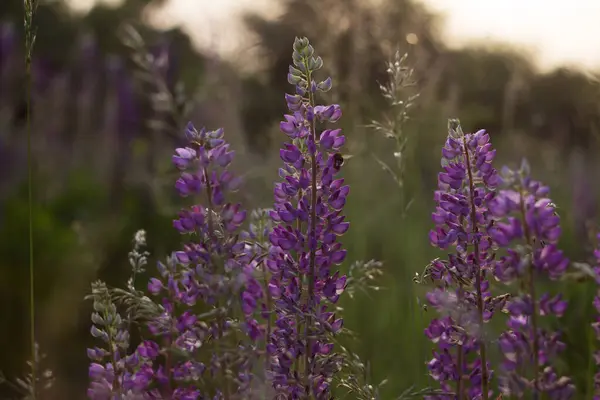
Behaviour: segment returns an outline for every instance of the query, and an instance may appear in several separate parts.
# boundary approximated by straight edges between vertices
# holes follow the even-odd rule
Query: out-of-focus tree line
[[[467,129],[488,128],[502,162],[515,163],[527,155],[537,176],[552,186],[566,227],[564,246],[571,257],[584,259],[588,251],[588,228],[597,216],[599,170],[597,137],[600,126],[600,85],[596,77],[566,68],[540,74],[526,55],[502,46],[450,50],[439,35],[439,19],[413,0],[282,0],[284,13],[274,20],[248,14],[243,21],[259,43],[254,53],[226,62],[211,52],[197,52],[187,36],[177,28],[161,33],[143,21],[143,14],[169,0],[127,0],[118,6],[97,5],[86,15],[73,14],[61,1],[41,2],[35,21],[38,31],[34,54],[32,118],[34,149],[34,244],[36,275],[37,338],[57,378],[52,399],[81,399],[87,379],[86,346],[93,345],[89,333],[89,305],[82,300],[93,280],[101,278],[113,285],[123,285],[128,275],[127,256],[134,231],[147,229],[151,254],[157,259],[176,249],[179,239],[170,223],[180,201],[173,195],[170,155],[186,119],[211,128],[222,126],[238,152],[237,167],[246,173],[247,187],[243,200],[248,207],[268,207],[277,165],[277,148],[283,139],[276,129],[286,106],[282,94],[290,90],[286,78],[294,36],[309,36],[335,83],[329,100],[342,104],[350,152],[345,174],[352,187],[349,212],[352,227],[347,240],[351,259],[382,259],[386,267],[385,287],[373,297],[360,296],[345,303],[348,326],[359,334],[354,348],[370,362],[374,380],[390,378],[383,398],[391,398],[412,384],[427,385],[425,362],[431,353],[421,331],[428,316],[416,300],[422,293],[410,280],[434,255],[427,242],[433,191],[448,117],[459,117]],[[0,368],[10,379],[24,373],[29,352],[27,340],[28,218],[26,179],[25,84],[22,36],[22,1],[4,0],[0,2],[0,276]],[[387,79],[385,63],[397,51],[409,53],[408,65],[415,69],[416,85],[408,94],[421,93],[403,133],[407,137],[405,194],[414,204],[405,218],[400,217],[398,188],[372,158],[391,159],[389,144],[365,126],[373,119],[380,119],[388,109],[377,85]],[[585,388],[587,355],[591,350],[586,334],[578,325],[591,319],[591,287],[572,292],[571,301],[580,305],[568,318],[567,340],[572,349],[567,361],[579,387]],[[132,53],[118,33],[125,22],[136,25],[152,58],[151,71],[132,61]],[[237,68],[247,57],[259,68],[243,75]],[[3,386],[0,397],[15,395],[10,386]],[[193,100],[188,109],[179,102],[179,95]]]

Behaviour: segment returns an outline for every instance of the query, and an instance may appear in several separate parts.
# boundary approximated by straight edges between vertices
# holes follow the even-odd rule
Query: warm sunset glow
[[[568,1],[550,0],[423,0],[433,9],[441,12],[447,16],[444,32],[449,41],[458,44],[475,40],[481,42],[488,38],[521,45],[536,54],[541,65],[545,67],[560,64],[577,65],[586,68],[600,68],[600,0],[572,0]]]
[[[575,65],[585,68],[600,68],[600,0],[572,0],[568,1],[548,0],[421,0],[433,9],[445,15],[443,31],[450,45],[459,46],[473,42],[481,43],[490,40],[515,44],[533,54],[540,66],[546,68],[562,64]],[[193,38],[201,45],[209,45],[221,52],[229,53],[244,45],[249,45],[240,21],[241,14],[246,11],[253,11],[266,15],[276,15],[278,11],[278,0],[170,0],[167,6],[151,18],[156,25],[164,27],[182,24]],[[68,0],[80,10],[88,9],[95,0]],[[114,3],[120,0],[99,0]],[[411,36],[408,40],[419,39]]]

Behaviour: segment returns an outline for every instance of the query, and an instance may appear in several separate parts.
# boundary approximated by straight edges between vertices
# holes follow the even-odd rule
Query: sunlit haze
[[[600,68],[600,0],[421,0],[433,9],[444,15],[443,31],[449,45],[460,46],[471,42],[484,43],[490,40],[515,44],[534,56],[535,60],[543,69],[564,64],[586,68]],[[276,15],[277,0],[170,0],[169,4],[151,19],[158,25],[164,27],[182,24],[186,30],[199,45],[209,45],[221,52],[228,53],[247,43],[240,17],[243,12],[250,10],[266,15]],[[69,0],[79,7],[87,8],[95,0]],[[114,3],[120,0],[101,0]]]
[[[562,64],[577,65],[584,68],[600,68],[600,1],[596,0],[433,0],[424,0],[432,9],[442,12],[446,17],[444,32],[450,43],[459,44],[475,40],[481,42],[488,38],[517,44],[532,52],[541,66],[546,67]]]

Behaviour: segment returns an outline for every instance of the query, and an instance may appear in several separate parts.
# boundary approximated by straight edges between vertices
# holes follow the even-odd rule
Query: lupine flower
[[[246,251],[252,255],[253,259],[248,269],[253,271],[253,278],[249,278],[249,283],[246,291],[243,295],[245,302],[245,313],[248,319],[256,310],[259,303],[261,303],[260,315],[267,321],[266,334],[269,337],[271,329],[271,316],[272,308],[270,294],[268,290],[263,292],[263,288],[268,288],[270,278],[270,274],[266,262],[269,246],[269,236],[273,225],[270,216],[272,209],[257,209],[252,211],[248,231],[242,233],[242,237],[246,238],[248,247]],[[253,326],[257,327],[256,323],[255,319]],[[265,300],[260,302],[259,299]],[[262,332],[256,331],[257,334]]]
[[[14,60],[12,56],[14,51],[16,42],[15,33],[15,28],[13,24],[9,22],[2,21],[0,24],[0,78],[4,78],[3,74],[5,70],[9,68],[9,62]]]
[[[599,370],[594,377],[594,400],[600,400],[600,351],[596,351],[594,355],[595,362]],[[598,290],[597,294],[594,298],[593,303],[595,309],[598,314],[598,316],[592,326],[596,334],[597,339],[600,341],[600,290]],[[596,274],[596,283],[600,286],[600,232],[596,237],[597,239],[598,247],[595,249],[594,254],[596,265],[594,271]]]
[[[492,219],[486,204],[492,199],[499,178],[492,164],[495,154],[489,142],[489,135],[482,130],[472,134],[464,134],[459,125],[454,127],[455,121],[450,121],[448,138],[442,150],[442,161],[443,171],[438,176],[438,189],[435,193],[436,209],[432,216],[437,227],[429,233],[431,244],[441,249],[454,248],[455,252],[449,255],[447,261],[436,260],[428,267],[428,274],[437,282],[439,287],[427,295],[429,302],[443,317],[433,320],[424,334],[439,346],[428,366],[432,377],[440,383],[443,390],[456,393],[456,398],[487,399],[490,393],[488,384],[490,377],[483,326],[492,316],[494,310],[503,301],[505,297],[494,298],[489,291],[489,284],[486,280],[486,274],[491,264],[491,241],[486,231]],[[431,396],[430,398],[452,398],[447,396]]]
[[[553,399],[566,399],[573,395],[574,387],[568,378],[558,376],[550,365],[553,358],[565,348],[558,333],[546,331],[540,324],[540,318],[549,315],[562,316],[566,309],[566,303],[560,296],[536,295],[535,282],[541,275],[556,280],[563,275],[569,262],[556,245],[560,235],[560,220],[548,195],[549,188],[530,178],[528,165],[524,162],[520,170],[515,172],[505,167],[502,174],[505,189],[499,191],[489,205],[489,209],[496,219],[495,224],[487,230],[497,246],[508,248],[507,253],[495,263],[494,269],[497,279],[507,283],[517,280],[522,288],[518,296],[512,298],[505,307],[509,315],[508,330],[500,336],[499,345],[504,357],[501,389],[503,393],[520,398],[530,391],[536,396],[545,392]]]
[[[274,304],[276,317],[267,348],[271,358],[270,373],[275,391],[289,399],[303,399],[309,397],[320,399],[330,399],[330,384],[333,374],[341,368],[338,357],[334,352],[330,335],[338,333],[342,327],[342,320],[336,316],[329,306],[337,301],[345,286],[346,278],[332,268],[345,260],[346,252],[338,241],[338,237],[347,231],[349,226],[342,212],[349,189],[342,179],[335,179],[339,169],[334,164],[334,156],[344,144],[345,138],[340,129],[324,129],[319,134],[317,124],[337,121],[342,114],[339,105],[316,105],[315,95],[319,92],[325,92],[331,88],[331,78],[317,83],[313,74],[323,65],[321,58],[313,56],[314,50],[305,37],[294,41],[293,64],[289,69],[288,82],[296,87],[296,94],[285,94],[289,113],[279,127],[289,138],[279,152],[284,165],[280,170],[281,182],[275,184],[275,204],[271,215],[274,225],[270,238],[271,245],[267,262],[271,277],[268,289]]]
[[[149,324],[151,332],[163,338],[169,350],[163,379],[165,386],[175,382],[175,388],[166,390],[166,394],[175,398],[245,398],[244,394],[249,388],[254,347],[251,342],[259,338],[261,332],[254,319],[249,318],[241,324],[231,316],[235,306],[240,306],[247,316],[262,294],[262,288],[254,282],[251,269],[253,265],[243,243],[237,239],[240,228],[247,215],[240,205],[226,202],[226,194],[237,189],[240,182],[228,169],[234,155],[223,137],[223,130],[198,131],[190,123],[186,130],[189,146],[177,149],[172,159],[175,166],[182,171],[175,187],[183,197],[193,195],[206,199],[204,204],[195,205],[180,212],[179,218],[174,221],[174,226],[180,233],[193,235],[182,251],[175,252],[166,264],[159,264],[161,279],[152,278],[147,286],[151,293],[162,297],[163,314]],[[209,396],[203,382],[207,376],[219,378],[218,389]],[[212,344],[212,353],[209,363],[198,361],[197,353]],[[245,332],[252,340],[238,343],[228,340],[238,330]],[[198,302],[210,307],[207,313],[197,314],[191,310]],[[187,354],[186,358],[175,361],[172,352]]]
[[[598,208],[598,191],[595,185],[591,184],[599,177],[591,171],[595,170],[596,163],[590,163],[582,153],[578,152],[573,152],[570,162],[569,177],[572,184],[572,202],[573,206],[572,210],[575,233],[577,240],[587,241],[591,239],[589,229],[592,224],[596,219]]]
[[[158,347],[155,342],[148,341],[141,343],[133,354],[127,356],[127,351],[129,347],[129,333],[125,322],[118,312],[108,289],[104,283],[96,281],[92,286],[93,309],[91,335],[104,343],[105,347],[97,347],[88,349],[87,354],[92,362],[89,367],[90,384],[87,393],[89,399],[96,400],[133,399],[151,399],[160,398],[158,392],[148,387],[155,375],[152,367],[153,361],[158,355]]]
[[[206,202],[183,210],[174,222],[175,229],[191,237],[181,252],[177,251],[163,263],[158,264],[160,278],[151,278],[148,284],[149,293],[159,298],[158,312],[147,324],[150,331],[162,344],[145,340],[132,355],[125,356],[130,341],[122,320],[111,301],[106,307],[98,299],[93,305],[99,311],[93,315],[92,335],[101,339],[108,344],[108,349],[90,349],[87,354],[95,361],[90,367],[91,381],[89,395],[93,400],[129,398],[152,399],[247,399],[250,388],[252,367],[256,355],[254,341],[263,335],[253,315],[253,311],[262,296],[262,288],[254,278],[255,264],[246,250],[246,244],[238,239],[240,227],[247,215],[240,205],[225,202],[226,194],[238,188],[239,180],[227,169],[234,155],[223,137],[223,130],[198,131],[189,123],[186,132],[190,147],[177,149],[172,159],[176,167],[181,170],[181,176],[176,183],[177,189],[182,196],[196,195],[204,197]],[[139,232],[136,236],[136,246],[130,256],[134,274],[141,272],[146,260],[146,253],[139,253],[137,244],[145,242],[144,235]],[[234,318],[233,311],[240,308],[243,312],[243,322]],[[208,312],[197,313],[197,305],[208,307]],[[108,293],[105,285],[100,285],[96,292]],[[238,333],[246,334],[249,340],[240,339]],[[200,352],[209,357],[207,361],[200,357]],[[110,360],[106,363],[99,363],[106,358]]]

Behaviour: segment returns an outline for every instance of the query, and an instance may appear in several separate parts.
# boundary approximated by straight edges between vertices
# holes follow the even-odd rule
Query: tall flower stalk
[[[196,195],[205,197],[203,202],[181,211],[179,218],[173,224],[182,234],[190,235],[190,240],[181,251],[175,252],[171,264],[161,266],[160,270],[163,280],[152,279],[148,289],[155,295],[163,293],[164,315],[150,326],[151,330],[162,337],[174,350],[196,356],[191,359],[178,360],[174,358],[172,352],[167,355],[167,362],[173,382],[189,382],[188,394],[207,396],[203,375],[205,371],[211,376],[218,377],[219,388],[212,395],[226,400],[243,398],[250,388],[251,368],[255,354],[253,342],[262,335],[254,319],[240,320],[234,316],[240,311],[249,316],[248,309],[255,305],[256,301],[252,296],[262,297],[261,289],[254,284],[252,272],[247,267],[252,265],[245,243],[239,240],[240,228],[246,217],[246,212],[240,205],[226,202],[227,193],[237,190],[241,181],[227,169],[235,156],[224,139],[223,128],[213,131],[197,130],[189,123],[186,132],[189,146],[177,149],[172,161],[182,172],[175,186],[182,196]],[[210,348],[212,352],[209,364],[197,360],[198,352]],[[200,314],[192,311],[197,302],[208,306],[208,311]],[[249,340],[238,337],[240,333],[245,335]]]
[[[147,289],[158,301],[150,308],[146,297],[138,300],[138,304],[151,311],[145,323],[157,341],[143,341],[132,355],[127,355],[131,314],[125,322],[119,314],[105,285],[99,283],[94,289],[94,309],[92,335],[105,341],[107,349],[89,349],[88,356],[95,361],[90,367],[90,398],[99,400],[113,396],[139,396],[131,398],[206,399],[232,400],[250,398],[252,372],[257,355],[255,342],[264,335],[253,315],[256,305],[262,297],[262,287],[254,278],[256,266],[245,242],[239,239],[246,214],[240,205],[226,202],[226,194],[239,188],[240,180],[227,169],[235,156],[225,141],[223,130],[197,130],[190,123],[186,130],[188,146],[177,149],[172,161],[182,173],[175,186],[181,195],[204,197],[201,203],[182,210],[173,226],[188,239],[182,250],[176,252],[164,263],[158,263],[159,278],[151,278]],[[134,278],[146,261],[146,254],[137,252],[137,247],[130,255],[134,274],[129,284],[129,292],[135,296]]]
[[[317,83],[314,75],[323,65],[322,59],[314,56],[314,50],[307,38],[297,38],[293,45],[293,65],[289,67],[288,82],[296,87],[296,94],[286,94],[286,101],[290,113],[281,124],[281,129],[290,139],[279,152],[284,165],[280,170],[281,181],[274,186],[275,204],[271,214],[274,224],[270,237],[271,246],[267,262],[271,275],[268,289],[273,300],[276,317],[267,348],[271,358],[270,371],[274,389],[280,394],[285,394],[291,399],[324,399],[330,397],[330,384],[332,377],[341,365],[339,356],[333,353],[333,343],[329,336],[338,333],[342,327],[342,319],[338,319],[328,306],[336,303],[345,286],[346,278],[332,269],[345,259],[346,252],[338,241],[338,236],[346,232],[349,226],[342,212],[349,189],[342,179],[334,179],[341,166],[339,151],[345,141],[340,129],[325,129],[318,133],[318,123],[334,123],[342,116],[339,105],[316,105],[316,93],[331,90],[331,78]]]
[[[503,393],[520,398],[530,391],[538,399],[544,392],[554,399],[567,399],[575,392],[570,379],[558,376],[551,365],[551,361],[565,346],[560,340],[560,333],[550,332],[543,327],[540,318],[551,315],[559,317],[564,314],[568,304],[559,295],[551,296],[546,293],[540,296],[536,290],[536,282],[544,277],[553,280],[559,279],[566,271],[569,261],[556,246],[560,235],[560,220],[548,195],[549,188],[530,178],[528,164],[523,162],[521,169],[515,172],[505,167],[502,172],[503,188],[489,204],[490,210],[496,220],[494,225],[489,227],[488,233],[498,247],[507,249],[505,255],[495,262],[494,273],[497,279],[505,283],[517,282],[519,293],[509,301],[506,307],[509,315],[508,330],[501,335],[499,344],[504,357],[500,387]]]
[[[491,242],[485,231],[492,220],[486,204],[493,198],[498,179],[496,171],[491,164],[496,154],[489,142],[489,135],[482,130],[472,134],[464,134],[458,121],[449,121],[449,135],[442,151],[442,164],[444,171],[438,175],[438,189],[435,193],[436,209],[432,216],[437,227],[429,233],[431,244],[443,250],[453,247],[454,253],[449,255],[447,260],[436,260],[429,265],[428,274],[439,286],[427,295],[428,300],[443,316],[439,319],[434,319],[426,330],[426,335],[439,346],[432,359],[428,364],[431,376],[447,391],[454,390],[458,399],[473,398],[489,399],[490,393],[490,375],[484,325],[491,317],[499,302],[504,301],[503,297],[493,298],[489,290],[489,282],[485,279],[492,261]],[[440,399],[445,396],[433,396]]]
[[[594,376],[594,395],[593,400],[600,400],[600,349],[594,353],[594,357],[596,365],[598,370]],[[593,301],[594,308],[598,314],[595,322],[591,325],[596,335],[597,340],[600,341],[600,289],[599,289]],[[594,257],[597,265],[593,268],[596,275],[596,283],[600,286],[600,234],[597,234],[597,240],[598,246],[594,252]]]

